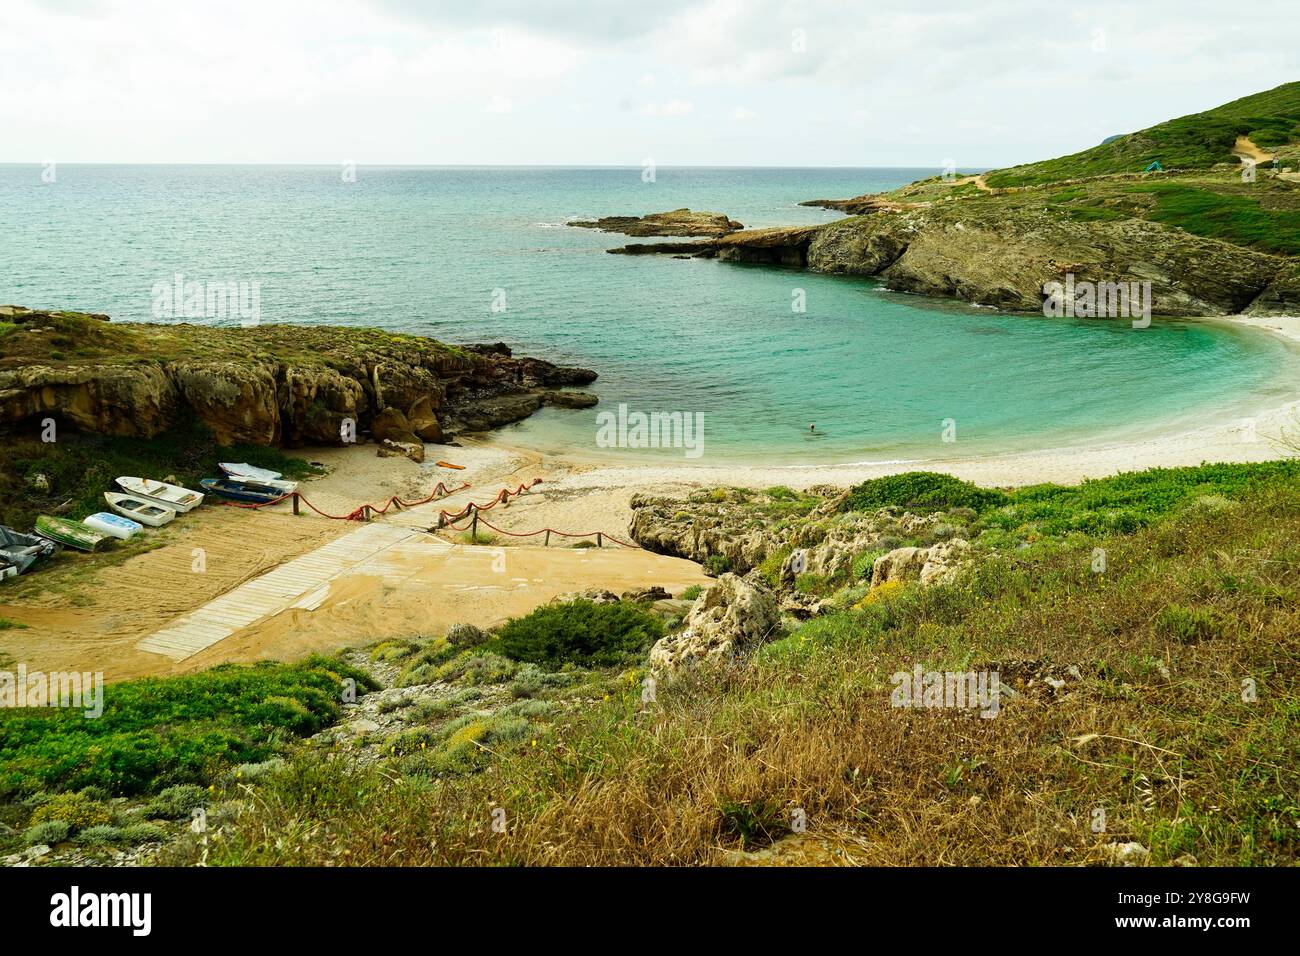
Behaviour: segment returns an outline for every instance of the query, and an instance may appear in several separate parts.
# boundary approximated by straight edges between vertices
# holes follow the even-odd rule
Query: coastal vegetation
[[[1207,169],[1219,164],[1236,162],[1233,152],[1238,137],[1245,137],[1261,147],[1273,147],[1300,142],[1300,81],[1239,99],[1204,112],[1166,121],[1144,130],[1119,136],[1087,150],[1059,158],[998,170],[985,177],[989,186],[996,188],[1046,184],[1065,180],[1140,171],[1156,161],[1167,169],[1191,170]]]
[[[1300,860],[1300,684],[1300,469],[1293,461],[1149,470],[1071,486],[989,490],[925,473],[792,496],[819,502],[785,528],[794,539],[814,542],[841,523],[885,522],[894,536],[863,538],[846,574],[823,574],[813,616],[788,615],[768,637],[723,666],[687,667],[646,690],[645,647],[683,624],[676,607],[580,598],[551,605],[489,633],[467,628],[387,643],[338,661],[217,670],[183,679],[187,694],[155,693],[164,683],[130,682],[112,688],[166,709],[168,733],[205,742],[192,753],[178,744],[167,767],[117,761],[124,775],[87,774],[79,760],[49,761],[51,753],[85,753],[77,721],[51,721],[2,753],[12,793],[151,793],[168,784],[210,785],[212,829],[172,835],[159,862],[227,864],[678,864],[744,862],[931,864],[1105,864],[1133,844],[1154,864],[1274,865]],[[994,720],[971,711],[891,707],[894,677],[919,665],[930,671],[998,672],[1004,695]],[[935,580],[878,579],[909,527],[918,542],[970,537],[961,567]],[[682,508],[724,507],[759,518],[786,494],[717,489]],[[376,686],[380,684],[341,712],[330,695],[340,675],[354,673],[362,691]],[[129,736],[161,713],[125,718],[143,704],[124,709],[116,731]],[[238,781],[223,767],[282,758]],[[809,599],[780,569],[774,576],[779,593]],[[198,701],[244,700],[219,716]]]

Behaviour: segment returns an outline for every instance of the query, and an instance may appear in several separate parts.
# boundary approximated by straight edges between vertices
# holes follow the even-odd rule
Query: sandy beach
[[[1068,483],[1151,467],[1195,466],[1204,462],[1252,462],[1281,457],[1289,453],[1281,442],[1290,434],[1300,440],[1300,382],[1278,383],[1288,399],[1256,407],[1246,406],[1224,420],[1155,437],[986,457],[951,457],[904,464],[750,465],[667,462],[661,453],[645,461],[609,462],[576,451],[560,459],[517,446],[495,435],[465,440],[452,457],[474,478],[500,475],[544,477],[545,485],[492,521],[508,531],[524,531],[547,524],[556,527],[625,528],[632,513],[627,502],[635,491],[674,496],[697,488],[724,485],[764,488],[780,484],[801,490],[816,485],[846,486],[887,474],[911,470],[938,470],[986,486],[1011,487],[1047,482]],[[1300,350],[1300,317],[1235,316],[1219,320],[1277,336]]]
[[[549,547],[541,530],[627,539],[633,493],[678,496],[711,486],[845,486],[888,473],[918,469],[947,472],[983,485],[1008,487],[1044,482],[1069,483],[1129,470],[1215,461],[1260,461],[1287,453],[1278,440],[1300,425],[1300,383],[1286,383],[1288,400],[1194,429],[1134,441],[980,458],[955,458],[894,465],[765,466],[652,461],[597,461],[576,451],[561,458],[514,445],[498,434],[465,437],[456,445],[428,445],[426,463],[375,456],[374,446],[302,449],[299,454],[326,467],[327,475],[303,483],[301,490],[312,505],[329,514],[344,515],[366,502],[381,507],[392,495],[409,502],[427,498],[441,481],[453,492],[444,500],[412,510],[393,509],[376,520],[409,529],[414,536],[398,566],[380,574],[361,566],[339,575],[311,607],[287,606],[184,659],[175,660],[136,648],[139,641],[265,573],[357,531],[358,523],[324,518],[307,509],[295,517],[287,504],[259,512],[208,504],[149,540],[154,546],[130,555],[70,555],[50,569],[5,587],[0,616],[24,626],[0,633],[0,651],[35,668],[104,671],[108,680],[191,671],[226,661],[285,659],[396,637],[437,633],[459,620],[489,627],[563,594],[598,587],[617,592],[661,585],[674,594],[708,580],[696,564],[606,542],[603,549],[586,548],[594,539],[552,534]],[[482,514],[479,531],[490,536],[482,546],[468,546],[456,530],[436,530],[438,509],[459,512],[469,502],[489,506],[502,488],[514,491],[539,479],[541,483]],[[1300,318],[1235,318],[1229,320],[1300,344]],[[194,571],[194,556],[202,551],[206,563],[201,574]],[[440,459],[463,467],[440,467]]]

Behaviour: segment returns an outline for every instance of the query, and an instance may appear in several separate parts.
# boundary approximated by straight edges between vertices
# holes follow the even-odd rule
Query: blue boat
[[[210,478],[201,480],[200,484],[206,492],[228,500],[254,504],[267,504],[285,497],[285,493],[279,491],[269,490],[265,487],[232,479],[214,479]]]

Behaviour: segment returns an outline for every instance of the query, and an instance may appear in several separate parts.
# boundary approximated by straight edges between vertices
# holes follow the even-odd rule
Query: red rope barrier
[[[320,516],[334,520],[364,520],[366,509],[377,514],[385,514],[391,507],[406,508],[423,505],[471,486],[467,482],[454,489],[448,489],[444,483],[439,481],[428,498],[415,501],[405,501],[395,496],[390,497],[381,507],[364,503],[346,515],[334,515],[323,511],[310,502],[302,493],[296,491],[285,494],[271,501],[254,504],[245,504],[226,501],[221,502],[226,506],[253,510],[258,510],[281,503],[286,500],[296,498]]]
[[[347,515],[333,515],[320,510],[298,491],[288,493],[268,502],[251,504],[223,501],[225,506],[254,510],[259,510],[295,498],[326,519],[355,521],[364,520],[367,509],[374,514],[383,515],[392,507],[407,508],[420,506],[472,486],[467,482],[454,489],[448,489],[441,480],[426,499],[407,502],[395,496],[389,498],[382,507],[366,504],[359,506]],[[505,487],[487,504],[481,505],[471,502],[455,514],[442,510],[438,512],[441,525],[455,531],[468,531],[469,523],[463,528],[456,527],[456,522],[492,509],[499,504],[508,504],[511,498],[521,496],[544,480],[538,477],[526,484],[521,483],[512,491]],[[640,549],[638,545],[629,543],[605,532],[569,533],[548,527],[525,533],[510,532],[493,525],[483,518],[478,518],[482,523],[495,532],[511,537],[526,538],[548,533],[567,538],[604,538],[627,548]]]
[[[501,534],[517,538],[526,538],[548,533],[556,534],[566,538],[587,538],[594,537],[607,539],[624,547],[640,550],[638,545],[626,542],[614,536],[604,532],[574,533],[560,531],[549,527],[545,527],[531,532],[522,533],[510,532],[493,525],[485,519],[479,518],[480,522],[492,530]],[[469,529],[469,524],[464,528],[458,528],[453,524],[449,523],[445,526],[457,531],[464,531]]]

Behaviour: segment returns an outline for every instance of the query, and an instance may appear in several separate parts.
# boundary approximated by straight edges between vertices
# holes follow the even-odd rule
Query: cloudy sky
[[[514,0],[504,2],[389,0],[229,0],[203,4],[161,0],[1,0],[0,22],[0,162],[479,164],[706,165],[941,165],[949,158],[964,167],[1004,165],[1074,151],[1101,139],[1300,78],[1300,1],[1094,3],[956,0],[849,2],[842,0]]]

